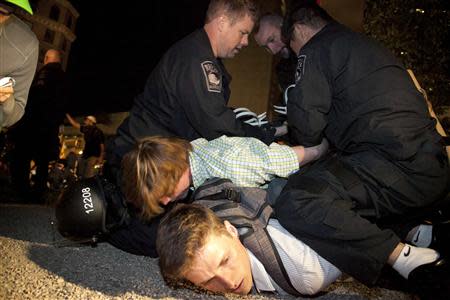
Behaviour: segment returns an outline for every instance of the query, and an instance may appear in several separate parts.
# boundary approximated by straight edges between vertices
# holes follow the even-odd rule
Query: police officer
[[[281,30],[283,22],[283,17],[277,14],[265,14],[259,21],[258,28],[254,35],[254,38],[257,44],[267,50],[271,55],[277,56],[278,60],[276,67],[276,72],[279,85],[282,91],[283,91],[294,83],[294,76],[297,62],[296,57],[285,43],[282,37]]]
[[[138,95],[128,117],[117,130],[117,135],[111,144],[107,146],[107,153],[105,169],[105,175],[119,184],[122,179],[118,171],[122,156],[130,150],[138,138],[153,135],[176,136],[189,140],[193,140],[200,137],[210,140],[225,135],[255,137],[268,144],[272,142],[276,133],[276,128],[266,128],[254,127],[236,119],[235,114],[227,105],[230,94],[229,84],[231,79],[220,58],[232,58],[244,47],[248,45],[248,39],[259,13],[254,0],[211,0],[206,15],[205,25],[175,44],[167,51],[151,74],[142,94]],[[138,219],[133,219],[133,225],[111,236],[110,243],[126,251],[156,256],[154,243],[157,220],[143,226]]]
[[[418,209],[433,206],[446,195],[449,185],[449,167],[440,136],[435,129],[435,121],[430,117],[423,97],[415,88],[404,67],[386,50],[367,38],[351,31],[335,21],[314,1],[299,1],[286,17],[283,31],[298,58],[295,81],[296,85],[291,93],[288,104],[288,122],[291,139],[294,143],[309,146],[318,145],[324,137],[336,149],[335,153],[290,177],[275,206],[275,211],[281,224],[299,239],[303,241],[344,272],[369,285],[375,283],[386,262],[405,278],[414,282],[414,286],[425,291],[433,284],[436,291],[440,288],[448,289],[448,283],[439,283],[440,278],[449,278],[445,262],[435,250],[428,248],[433,237],[433,228],[420,225],[398,235],[391,230],[382,230],[356,213],[353,209],[370,209],[379,218],[396,214],[406,216],[412,215]]]
[[[255,137],[269,144],[274,140],[275,128],[265,129],[254,127],[236,119],[234,113],[227,105],[230,94],[229,85],[231,78],[220,59],[234,57],[240,50],[248,45],[248,38],[258,16],[258,9],[253,1],[225,0],[212,0],[209,6],[204,27],[192,33],[172,46],[165,54],[151,74],[142,94],[138,95],[128,117],[118,129],[118,135],[114,142],[114,153],[121,157],[125,153],[129,151],[136,140],[141,137],[153,135],[176,136],[191,140],[202,137],[210,140],[222,135]]]

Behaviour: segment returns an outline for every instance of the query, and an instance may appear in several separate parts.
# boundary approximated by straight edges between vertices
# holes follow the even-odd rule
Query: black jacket
[[[167,51],[151,74],[143,92],[137,96],[129,116],[118,129],[116,138],[113,143],[114,153],[120,157],[130,150],[137,138],[154,135],[176,136],[191,140],[202,137],[210,140],[222,135],[255,137],[267,143],[273,142],[274,130],[266,130],[250,126],[236,119],[232,110],[227,107],[230,93],[229,84],[231,78],[220,60],[214,57],[207,34],[203,29],[199,29],[178,42]]]
[[[426,147],[426,151],[442,152],[439,144],[440,138],[435,129],[435,121],[429,115],[424,98],[417,90],[402,64],[386,49],[361,34],[356,33],[335,22],[327,25],[308,42],[299,52],[296,74],[296,86],[290,94],[288,105],[288,121],[293,143],[308,146],[319,144],[324,136],[342,153],[354,153],[366,150],[375,150],[391,160],[405,160],[414,156],[421,148]]]

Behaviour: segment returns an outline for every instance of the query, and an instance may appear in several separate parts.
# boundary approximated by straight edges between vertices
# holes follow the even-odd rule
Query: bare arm
[[[328,141],[324,138],[321,143],[321,144],[314,146],[310,147],[296,146],[292,147],[292,148],[297,155],[299,162],[299,166],[303,166],[322,157],[327,151],[329,147],[329,145]]]
[[[78,129],[80,129],[81,125],[67,113],[66,112],[66,116],[70,124],[74,127]]]

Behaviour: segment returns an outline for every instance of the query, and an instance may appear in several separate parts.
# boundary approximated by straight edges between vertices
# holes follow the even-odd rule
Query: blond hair
[[[207,10],[205,23],[208,23],[218,16],[223,13],[229,17],[232,21],[233,24],[237,19],[247,15],[256,23],[259,17],[260,11],[258,3],[254,0],[211,0]]]
[[[159,257],[159,265],[163,276],[166,281],[171,282],[184,281],[185,275],[189,270],[193,262],[198,255],[198,251],[204,247],[208,239],[212,235],[226,235],[231,237],[224,224],[210,209],[197,204],[177,204],[174,208],[169,211],[163,218],[159,224],[156,243],[157,250]]]
[[[160,214],[164,211],[160,204],[160,199],[165,196],[171,196],[184,172],[189,168],[189,153],[192,149],[190,142],[186,140],[174,137],[170,137],[153,136],[141,139],[132,150],[125,155],[122,161],[122,181],[123,191],[127,201],[131,203],[138,209],[140,209],[143,217],[149,219]]]

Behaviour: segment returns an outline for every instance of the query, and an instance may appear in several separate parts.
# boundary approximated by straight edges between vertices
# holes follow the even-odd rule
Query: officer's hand
[[[0,87],[0,103],[1,103],[5,102],[8,98],[12,96],[14,92],[14,90],[12,86],[9,86],[5,87]]]
[[[288,132],[288,130],[287,125],[282,125],[274,128],[276,129],[275,133],[275,137],[279,137],[287,134]]]
[[[318,158],[322,157],[325,153],[326,154],[329,148],[329,143],[326,138],[323,138],[321,144],[320,143],[317,147],[316,145],[318,152]]]

